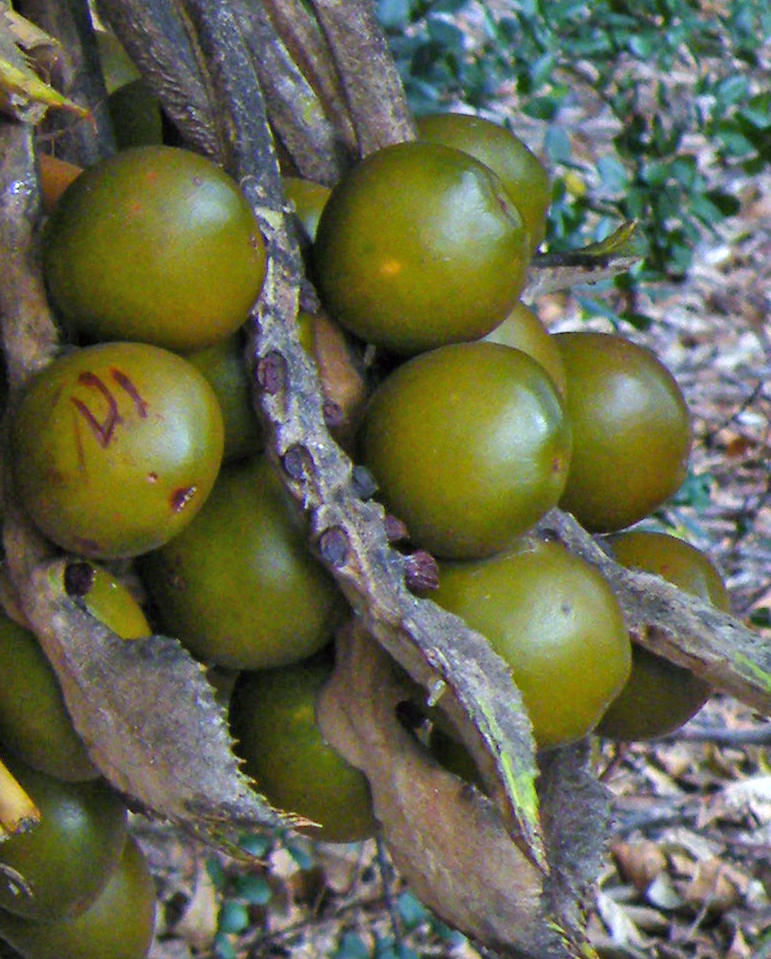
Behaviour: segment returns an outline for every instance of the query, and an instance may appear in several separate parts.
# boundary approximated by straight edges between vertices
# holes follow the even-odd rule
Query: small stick
[[[23,833],[34,827],[40,821],[40,813],[33,801],[0,759],[0,841],[9,838],[17,833]]]

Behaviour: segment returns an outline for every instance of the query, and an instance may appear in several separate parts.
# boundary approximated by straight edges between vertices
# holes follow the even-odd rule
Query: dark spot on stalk
[[[338,427],[342,425],[344,421],[344,413],[342,407],[336,401],[329,399],[325,399],[323,403],[323,415],[325,423],[328,427]]]
[[[370,470],[360,464],[353,467],[351,479],[354,491],[359,498],[363,500],[369,499],[376,493],[378,488],[376,480]]]
[[[333,566],[340,567],[345,564],[348,554],[348,536],[341,527],[330,527],[322,532],[318,541],[318,549],[323,560]]]
[[[391,514],[385,514],[384,521],[385,532],[389,543],[396,543],[408,541],[410,540],[408,529],[404,521]]]
[[[306,474],[306,468],[308,465],[312,466],[309,453],[305,447],[299,444],[295,444],[287,450],[282,459],[282,464],[285,471],[292,478],[299,481],[304,479]]]
[[[438,564],[434,557],[426,551],[418,550],[405,558],[405,582],[409,590],[413,592],[423,592],[437,589],[439,585],[439,571]]]
[[[267,354],[258,361],[256,369],[257,382],[264,391],[270,395],[274,395],[284,388],[286,381],[286,362],[282,355],[274,351]]]

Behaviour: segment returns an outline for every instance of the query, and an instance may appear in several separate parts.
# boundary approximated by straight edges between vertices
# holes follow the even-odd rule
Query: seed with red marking
[[[109,558],[137,555],[161,545],[189,522],[206,499],[219,469],[223,448],[223,425],[219,402],[205,377],[184,359],[164,349],[146,344],[114,342],[85,347],[58,358],[30,381],[21,396],[10,428],[14,478],[22,502],[33,522],[58,545],[85,558]]]

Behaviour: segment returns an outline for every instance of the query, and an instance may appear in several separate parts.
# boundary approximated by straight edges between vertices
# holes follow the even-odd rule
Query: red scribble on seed
[[[77,397],[71,397],[71,401],[81,414],[94,433],[99,444],[102,448],[106,448],[111,442],[116,425],[124,421],[119,413],[117,403],[113,395],[101,379],[91,371],[82,371],[78,377],[78,382],[84,385],[97,390],[103,395],[108,405],[108,411],[103,421],[99,421],[86,404]]]
[[[149,405],[142,397],[134,383],[125,373],[115,368],[111,368],[110,373],[115,382],[130,396],[135,405],[138,415],[142,418],[146,418],[148,414]]]
[[[171,504],[173,512],[179,512],[187,506],[197,492],[197,487],[193,485],[188,487],[178,488],[171,496]]]

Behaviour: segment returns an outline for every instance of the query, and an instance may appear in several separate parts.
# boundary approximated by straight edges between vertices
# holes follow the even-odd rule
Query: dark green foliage
[[[465,105],[474,109],[490,108],[513,96],[522,114],[544,124],[544,145],[556,173],[548,236],[549,248],[560,251],[608,234],[621,220],[640,219],[649,251],[643,267],[626,285],[627,293],[643,282],[681,279],[689,270],[695,244],[721,220],[739,211],[737,196],[713,186],[710,165],[720,163],[751,174],[771,159],[771,83],[760,66],[759,51],[771,31],[771,8],[762,0],[716,6],[707,13],[697,0],[615,0],[512,0],[504,5],[481,0],[378,0],[378,7],[414,111],[423,112]],[[567,110],[580,111],[583,103],[605,112],[612,133],[597,164],[576,155],[563,119]],[[614,316],[644,326],[644,316]],[[459,29],[461,14],[468,29]],[[707,141],[710,151],[697,151]]]

